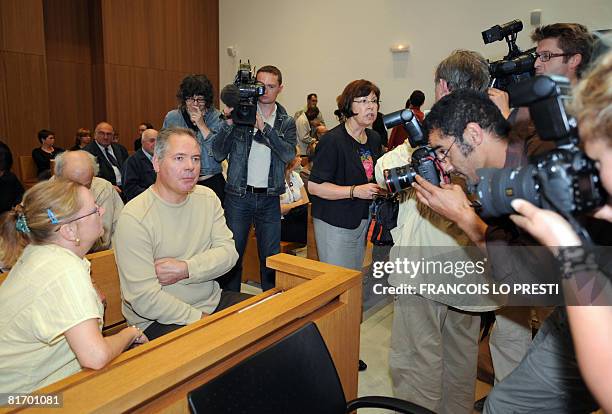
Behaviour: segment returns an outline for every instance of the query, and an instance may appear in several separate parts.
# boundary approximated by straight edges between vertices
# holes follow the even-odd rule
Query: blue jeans
[[[255,230],[260,267],[261,286],[264,291],[273,288],[275,284],[275,271],[265,266],[266,258],[280,252],[281,218],[279,196],[271,196],[264,193],[255,193],[247,192],[243,197],[229,193],[225,195],[225,215],[227,224],[233,235],[236,249],[239,255],[239,259],[233,269],[219,280],[222,289],[239,292],[242,272],[242,262],[247,242],[251,224],[255,224]]]

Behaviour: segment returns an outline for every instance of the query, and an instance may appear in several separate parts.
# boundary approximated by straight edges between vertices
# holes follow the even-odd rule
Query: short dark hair
[[[424,93],[420,90],[417,90],[413,91],[409,98],[409,100],[410,104],[416,107],[420,107],[424,103],[425,99],[425,97]]]
[[[181,82],[176,96],[179,101],[181,106],[184,106],[187,98],[197,95],[200,95],[204,97],[206,107],[209,108],[212,106],[213,98],[213,87],[211,82],[205,74],[191,74],[183,78]]]
[[[351,111],[351,106],[355,98],[368,96],[370,93],[374,93],[379,100],[380,98],[380,91],[378,87],[368,80],[362,79],[358,80],[355,80],[351,82],[346,86],[341,94],[337,98],[337,105],[339,113],[348,119],[356,114]]]
[[[579,54],[582,56],[581,62],[577,68],[576,73],[577,77],[581,77],[582,73],[589,64],[593,50],[594,39],[585,26],[577,23],[557,23],[536,28],[531,36],[532,42],[538,42],[545,39],[554,38],[558,39],[558,44],[563,53],[572,55]],[[571,56],[563,56],[563,62],[566,64]]]
[[[456,50],[441,62],[436,69],[435,78],[436,84],[441,78],[446,81],[450,91],[463,88],[468,88],[486,92],[490,78],[488,63],[481,54],[473,51],[465,50]]]
[[[277,79],[278,79],[279,85],[282,85],[282,74],[280,70],[276,67],[271,65],[267,65],[258,69],[256,73],[256,77],[260,72],[270,73],[276,75]]]
[[[38,139],[42,145],[42,142],[50,136],[53,135],[54,137],[55,133],[53,131],[45,129],[43,129],[38,132]]]
[[[8,145],[2,141],[0,141],[0,172],[6,173],[11,170],[13,164],[13,160],[12,153]]]
[[[154,129],[154,127],[151,123],[147,122],[142,122],[138,125],[144,125],[148,128],[146,129]]]
[[[434,130],[439,130],[445,135],[455,138],[465,155],[472,151],[465,151],[466,147],[463,136],[466,126],[472,122],[476,123],[483,129],[493,134],[499,138],[507,137],[511,127],[498,108],[490,99],[486,93],[464,88],[454,91],[440,99],[431,109],[424,122],[425,133],[429,136]]]
[[[307,95],[307,100],[309,100],[313,97],[317,98],[317,94],[315,93],[311,93]]]

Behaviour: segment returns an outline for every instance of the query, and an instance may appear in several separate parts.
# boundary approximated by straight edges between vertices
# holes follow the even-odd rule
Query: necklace
[[[350,136],[358,142],[363,145],[367,142],[367,136],[365,132],[365,129],[361,131],[361,133],[357,135],[349,126],[347,122],[349,121],[345,122],[345,128]]]

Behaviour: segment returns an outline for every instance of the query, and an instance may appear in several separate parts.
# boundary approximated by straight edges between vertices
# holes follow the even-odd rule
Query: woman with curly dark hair
[[[209,79],[203,74],[187,75],[182,81],[177,92],[178,108],[168,112],[164,120],[163,128],[176,126],[191,129],[196,135],[201,151],[201,160],[200,177],[197,183],[210,188],[216,193],[223,205],[225,190],[225,180],[222,174],[221,164],[214,159],[212,152],[212,142],[211,137],[218,131],[222,124],[220,117],[221,113],[213,106],[213,86]]]

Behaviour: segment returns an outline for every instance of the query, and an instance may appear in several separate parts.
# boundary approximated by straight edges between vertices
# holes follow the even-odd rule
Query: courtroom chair
[[[19,156],[19,161],[21,177],[21,181],[24,185],[26,189],[30,188],[38,182],[37,169],[32,156],[24,155]]]
[[[334,414],[350,412],[360,408],[382,408],[403,413],[428,414],[432,412],[413,403],[389,397],[361,397],[347,403],[334,363],[316,325],[311,322],[277,342],[253,355],[217,377],[188,393],[188,403],[192,413],[225,414],[239,413],[262,414],[288,413],[297,414]]]

